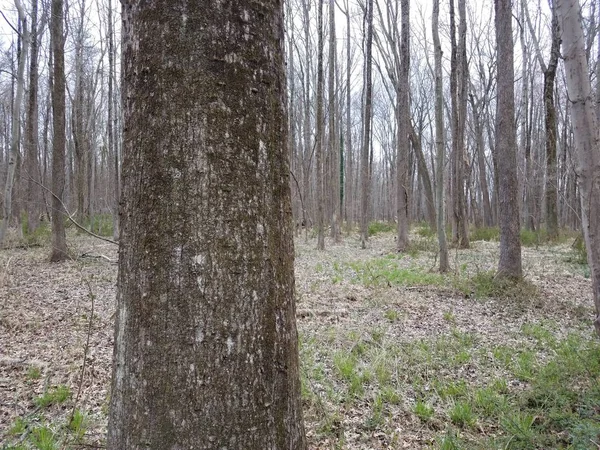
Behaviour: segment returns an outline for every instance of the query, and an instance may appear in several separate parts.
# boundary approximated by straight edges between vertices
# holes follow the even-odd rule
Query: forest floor
[[[304,416],[310,449],[367,449],[474,448],[483,449],[600,448],[600,345],[593,335],[591,286],[588,269],[572,246],[573,238],[559,244],[523,247],[525,282],[513,287],[492,277],[498,258],[498,241],[474,241],[469,250],[451,250],[451,272],[443,275],[436,271],[436,239],[423,227],[413,231],[410,252],[397,254],[393,234],[385,231],[371,236],[367,250],[361,250],[357,236],[346,234],[339,245],[327,240],[327,251],[317,251],[314,238],[296,240],[296,286]],[[1,249],[0,255],[0,449],[102,448],[105,441],[115,313],[116,246],[85,236],[74,234],[68,238],[76,259],[62,264],[48,263],[49,247]]]

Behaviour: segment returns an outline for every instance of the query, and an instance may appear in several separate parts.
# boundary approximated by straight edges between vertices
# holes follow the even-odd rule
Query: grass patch
[[[58,387],[49,390],[42,395],[34,399],[34,403],[38,406],[42,407],[46,407],[50,406],[54,404],[60,404],[64,402],[71,396],[71,392],[69,388],[64,385],[59,385]]]
[[[368,287],[377,286],[398,286],[443,285],[445,281],[444,275],[429,272],[422,268],[418,267],[400,267],[396,255],[390,255],[389,257],[377,258],[367,262],[358,262],[346,264],[349,270],[351,282],[363,284]]]
[[[436,231],[432,229],[428,223],[427,222],[423,222],[419,224],[418,224],[415,229],[415,233],[419,236],[423,238],[434,238],[436,235]]]
[[[466,282],[466,286],[460,286],[461,290],[467,288],[475,298],[501,298],[523,300],[528,300],[537,299],[539,295],[538,289],[530,282],[526,280],[514,280],[502,277],[497,277],[495,271],[483,271],[476,274]]]
[[[21,218],[21,227],[23,239],[23,244],[26,246],[36,246],[48,244],[51,238],[51,227],[49,221],[40,221],[35,230],[30,230],[28,217],[27,213],[22,213]]]
[[[472,228],[470,231],[470,241],[499,241],[499,237],[500,235],[498,227],[480,227],[476,228]]]
[[[433,416],[435,412],[434,408],[428,404],[422,401],[417,401],[413,409],[413,411],[418,418],[425,422],[429,421]]]
[[[386,233],[396,231],[397,227],[396,223],[390,222],[374,221],[369,223],[368,228],[368,235],[373,236],[382,233]]]

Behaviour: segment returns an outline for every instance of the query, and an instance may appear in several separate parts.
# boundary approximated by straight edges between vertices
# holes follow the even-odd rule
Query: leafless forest
[[[0,420],[1,449],[126,448],[182,448],[206,436],[198,448],[481,448],[600,448],[600,150],[600,3],[574,0],[351,0],[242,2],[67,0],[0,0]],[[183,381],[191,370],[204,388]],[[169,364],[149,364],[167,352]],[[157,316],[171,314],[160,329]],[[222,331],[205,332],[209,323]]]

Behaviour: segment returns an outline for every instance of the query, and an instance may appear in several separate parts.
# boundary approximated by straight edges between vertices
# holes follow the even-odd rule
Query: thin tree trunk
[[[51,27],[51,37],[53,52],[53,83],[52,88],[53,124],[52,187],[53,196],[52,203],[52,249],[50,260],[54,262],[62,261],[68,258],[64,220],[64,207],[62,202],[65,186],[65,149],[66,145],[65,114],[65,78],[64,63],[63,0],[52,0]]]
[[[366,4],[366,28],[365,71],[365,94],[363,121],[364,126],[361,156],[361,231],[360,235],[361,241],[361,248],[365,249],[368,238],[368,222],[370,179],[371,133],[372,111],[372,53],[373,31],[373,0],[368,0]]]
[[[409,236],[408,167],[410,135],[410,115],[409,92],[410,58],[410,29],[409,0],[401,0],[401,27],[400,50],[400,67],[397,88],[398,128],[397,145],[396,172],[397,178],[396,182],[397,196],[396,212],[398,220],[397,237],[397,251],[404,252],[409,244]]]
[[[329,149],[331,157],[331,190],[332,206],[331,229],[332,237],[336,243],[340,242],[340,227],[341,223],[340,200],[340,175],[339,152],[337,122],[337,88],[336,83],[337,57],[336,44],[335,21],[335,0],[329,0],[329,59],[328,82],[328,110],[329,131],[328,135],[329,139]]]
[[[497,49],[497,61],[503,62],[498,65],[497,82],[496,129],[496,145],[498,180],[500,240],[500,255],[498,269],[498,276],[515,279],[522,279],[519,208],[516,151],[516,134],[514,116],[514,53],[512,37],[512,19],[511,0],[495,0],[495,21]]]
[[[41,195],[39,183],[41,183],[38,159],[38,55],[38,4],[37,0],[32,0],[31,23],[31,50],[29,76],[29,84],[27,114],[27,121],[25,133],[25,156],[24,161],[26,185],[26,203],[25,208],[27,219],[28,233],[32,233],[38,228],[40,215],[43,211],[41,203]]]
[[[436,217],[436,209],[431,179],[423,151],[421,137],[418,135],[411,122],[410,127],[410,139],[414,153],[415,153],[419,177],[423,190],[427,220],[431,229],[435,231],[437,230]]]
[[[323,187],[324,183],[323,162],[324,115],[323,108],[324,87],[323,52],[324,43],[323,40],[323,2],[319,0],[317,16],[318,36],[317,50],[318,54],[317,71],[317,93],[316,132],[315,140],[316,140],[316,166],[317,171],[316,178],[317,190],[316,188],[317,200],[317,250],[325,250],[324,229],[324,196]]]
[[[446,238],[445,197],[445,183],[444,179],[445,165],[445,141],[443,115],[443,91],[442,68],[442,51],[439,36],[439,0],[433,0],[432,28],[434,53],[435,93],[435,133],[436,155],[436,197],[437,219],[437,229],[438,241],[440,252],[440,263],[439,268],[440,272],[447,272],[449,268],[448,255],[448,250]]]
[[[24,73],[29,47],[29,42],[30,36],[27,21],[26,11],[19,0],[14,0],[18,13],[19,27],[21,31],[19,38],[20,44],[17,54],[18,64],[16,82],[16,91],[12,109],[11,139],[10,150],[8,157],[8,165],[4,193],[4,203],[2,224],[0,227],[0,245],[2,245],[12,216],[12,209],[13,193],[15,174],[19,157],[19,145],[21,125],[20,115],[24,86]]]

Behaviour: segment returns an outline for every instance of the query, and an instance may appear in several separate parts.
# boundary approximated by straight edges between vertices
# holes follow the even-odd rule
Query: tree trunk
[[[409,237],[408,170],[410,126],[409,82],[410,68],[410,29],[409,0],[401,0],[401,27],[400,50],[400,67],[397,88],[397,109],[398,125],[397,148],[398,154],[396,160],[397,188],[397,200],[396,209],[398,222],[397,233],[397,251],[402,252],[406,250],[409,244]]]
[[[112,449],[306,449],[302,419],[294,297],[294,269],[285,98],[282,3],[250,3],[240,0],[212,4],[210,9],[203,2],[153,0],[143,3],[124,1],[123,56],[124,143],[123,186],[113,375],[107,448]]]
[[[337,65],[336,44],[335,21],[335,0],[330,0],[329,5],[329,59],[328,82],[328,110],[329,131],[328,135],[329,141],[329,150],[331,157],[331,189],[330,193],[332,201],[331,233],[335,243],[340,242],[341,213],[340,212],[340,181],[339,146],[337,126],[337,98],[336,73]]]
[[[452,158],[453,228],[453,240],[459,248],[469,248],[468,225],[468,219],[466,215],[464,157],[464,143],[466,111],[467,77],[466,42],[466,23],[465,0],[458,0],[459,18],[458,45],[456,41],[455,28],[454,0],[450,0],[451,54],[451,80],[452,132]]]
[[[38,33],[37,29],[38,13],[38,4],[37,0],[32,0],[31,23],[31,49],[29,79],[29,86],[27,110],[27,121],[25,133],[25,156],[24,160],[26,184],[25,209],[27,220],[27,233],[33,233],[37,228],[39,224],[39,217],[43,210],[41,202],[41,193],[39,184],[41,183],[38,159],[38,55]]]
[[[119,234],[119,188],[120,181],[119,178],[119,161],[118,148],[115,142],[115,128],[114,124],[116,117],[113,108],[114,95],[113,88],[113,82],[115,78],[115,59],[116,51],[114,43],[114,37],[112,17],[112,1],[108,0],[107,13],[108,31],[107,29],[108,39],[108,59],[109,65],[108,88],[108,120],[107,125],[109,165],[111,168],[108,172],[112,174],[111,178],[113,181],[113,188],[111,194],[111,206],[113,218],[113,238],[118,240]]]
[[[51,37],[53,53],[53,70],[52,101],[53,110],[52,179],[52,249],[50,260],[54,262],[62,261],[68,258],[64,220],[64,206],[62,201],[65,187],[65,152],[66,142],[65,119],[65,76],[64,65],[63,0],[52,0],[51,25]]]
[[[554,86],[560,48],[560,30],[555,5],[551,5],[552,11],[552,39],[550,59],[546,70],[544,73],[544,94],[546,137],[546,225],[549,239],[555,240],[559,237],[557,203],[557,134],[556,111],[554,99]]]
[[[25,9],[19,0],[15,0],[15,5],[18,12],[19,27],[21,30],[21,35],[19,36],[20,44],[17,54],[18,62],[16,82],[16,91],[12,111],[11,136],[10,152],[8,156],[8,162],[7,173],[5,182],[4,197],[3,219],[0,228],[0,246],[3,242],[12,216],[12,202],[15,174],[19,157],[19,145],[21,125],[20,115],[24,86],[24,72],[29,46],[29,39],[30,37]]]
[[[316,176],[317,212],[317,250],[325,250],[324,229],[324,188],[323,159],[324,116],[323,107],[324,87],[323,52],[324,43],[323,38],[323,2],[319,0],[317,16],[318,36],[317,50],[318,54],[317,71],[317,91],[316,134],[315,138],[316,142],[316,166],[317,172]]]
[[[596,107],[589,77],[589,70],[585,52],[579,0],[557,0],[557,11],[562,27],[562,52],[564,59],[569,100],[572,106],[571,115],[573,123],[577,157],[576,169],[581,200],[581,216],[592,281],[593,294],[596,311],[595,326],[596,331],[600,336],[600,200],[597,194],[600,190],[600,135],[595,111]]]
[[[410,123],[410,139],[414,153],[415,154],[419,177],[423,190],[427,220],[431,229],[435,231],[437,230],[436,217],[436,210],[431,179],[423,151],[421,137]]]
[[[440,272],[447,272],[449,268],[448,251],[446,236],[445,201],[445,183],[444,179],[445,163],[445,141],[443,115],[443,93],[442,70],[442,51],[439,36],[439,0],[434,0],[433,4],[432,23],[432,28],[434,52],[435,94],[435,132],[436,154],[436,192],[437,226],[438,241],[440,252],[440,263],[439,268]]]
[[[368,238],[368,214],[370,183],[370,157],[371,133],[372,111],[372,53],[373,31],[373,0],[368,0],[366,4],[366,28],[365,71],[365,94],[363,121],[364,128],[361,155],[361,189],[360,228],[361,248],[365,249]]]
[[[347,164],[346,177],[346,215],[349,229],[354,223],[355,218],[354,213],[354,197],[353,193],[354,175],[354,160],[352,142],[351,104],[351,43],[350,10],[349,1],[346,1],[346,47],[346,128],[345,150]]]
[[[520,231],[516,150],[516,134],[514,116],[514,54],[512,35],[512,19],[511,0],[495,0],[495,16],[497,51],[497,60],[503,63],[498,64],[497,83],[496,128],[496,143],[495,147],[498,179],[500,241],[500,255],[498,269],[498,276],[516,279],[522,278]]]

